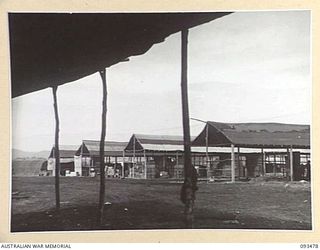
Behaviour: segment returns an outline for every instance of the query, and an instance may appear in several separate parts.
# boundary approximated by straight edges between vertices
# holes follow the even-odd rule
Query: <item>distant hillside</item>
[[[13,160],[12,163],[12,175],[15,176],[39,176],[41,169],[42,165],[45,164],[45,159],[26,159],[22,160]]]
[[[13,149],[12,152],[12,159],[16,159],[27,158],[27,159],[36,158],[47,159],[50,153],[50,151],[46,151],[32,152],[24,151],[16,149]]]

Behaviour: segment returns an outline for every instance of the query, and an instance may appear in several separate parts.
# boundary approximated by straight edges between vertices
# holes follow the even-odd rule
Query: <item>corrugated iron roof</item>
[[[59,145],[59,150],[60,158],[73,158],[78,148],[78,146],[76,145]],[[53,158],[54,156],[54,151],[55,147],[53,146],[51,150],[50,154],[48,158]]]
[[[206,146],[206,129],[208,125],[209,137],[209,146],[229,146],[231,143],[237,146],[248,147],[281,148],[285,147],[304,148],[310,148],[310,125],[302,125],[278,123],[224,123],[208,121],[205,127],[193,142],[193,146]]]
[[[128,142],[105,141],[105,146],[104,148],[105,152],[105,156],[122,156],[122,153],[124,149]],[[81,147],[83,147],[84,145],[83,152],[90,155],[95,155],[93,156],[99,155],[100,149],[100,141],[94,140],[83,140],[83,142],[79,149],[77,151],[76,155],[79,155],[81,151]]]
[[[180,153],[184,151],[184,146],[182,145],[176,145],[154,144],[143,144],[143,148],[147,151],[155,151],[176,152],[180,152]],[[209,147],[208,149],[208,153],[212,154],[213,153],[231,153],[231,148],[229,147]],[[261,153],[261,149],[257,148],[240,148],[240,153]],[[268,149],[264,149],[264,152],[269,153],[273,152],[278,153],[286,153],[288,149],[282,148],[270,148]],[[191,148],[192,153],[198,153],[205,154],[206,152],[206,148],[204,147],[194,147],[196,146],[192,147]],[[310,149],[300,149],[299,152],[304,153],[310,153]],[[142,153],[139,150],[138,153]]]
[[[135,138],[142,144],[158,144],[165,145],[163,144],[170,145],[183,145],[183,136],[169,135],[156,135],[138,134],[134,134]]]
[[[175,151],[182,152],[183,152],[184,148],[184,146],[182,145],[158,144],[143,144],[143,148],[146,150],[153,151],[168,151],[166,152],[172,151],[177,152]]]
[[[133,134],[128,143],[125,149],[127,151],[133,151],[134,147],[133,148],[133,144],[135,140],[135,150],[138,151],[146,150],[161,151],[182,151],[184,150],[184,146],[183,136],[171,135],[157,135],[137,134]]]

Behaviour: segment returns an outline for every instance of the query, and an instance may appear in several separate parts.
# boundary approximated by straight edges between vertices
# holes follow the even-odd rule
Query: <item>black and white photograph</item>
[[[311,232],[314,228],[312,180],[314,182],[311,148],[312,107],[311,36],[311,10],[271,10],[243,11],[231,10],[219,12],[8,12],[10,48],[11,126],[10,229],[11,233],[32,232],[196,229],[217,230]]]

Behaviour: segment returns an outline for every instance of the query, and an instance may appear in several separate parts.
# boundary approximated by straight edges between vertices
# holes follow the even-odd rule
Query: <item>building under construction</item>
[[[291,175],[290,168],[294,175],[294,180],[305,179],[310,178],[310,147],[308,142],[310,135],[310,126],[302,125],[274,124],[270,123],[266,124],[237,124],[237,131],[230,131],[225,128],[221,133],[215,127],[208,129],[210,126],[223,123],[215,123],[209,122],[204,129],[193,141],[192,154],[192,165],[196,168],[199,178],[215,180],[244,180],[262,176],[265,176],[289,179]],[[129,166],[124,174],[125,177],[147,179],[165,177],[169,178],[182,179],[184,176],[184,163],[183,138],[179,136],[155,135],[149,135],[133,134],[125,150],[125,155],[128,156]],[[250,136],[263,136],[268,139],[262,144],[256,144],[252,138],[250,141]],[[232,147],[229,140],[222,132],[226,134],[235,132],[234,139],[237,143]],[[269,142],[275,136],[273,145]],[[290,156],[292,152],[292,165],[290,162]],[[290,143],[292,147],[285,148]],[[211,138],[210,139],[206,145],[207,138]],[[208,130],[208,137],[206,137],[206,132]],[[298,138],[296,144],[294,138]],[[225,141],[222,141],[223,136],[225,137]],[[276,143],[277,140],[283,144]],[[235,147],[238,149],[235,153]],[[238,142],[235,138],[239,138]]]
[[[77,175],[75,169],[75,154],[78,147],[79,146],[71,145],[60,145],[59,153],[60,159],[60,175],[64,175],[62,176],[69,175],[73,176],[72,175],[76,176]],[[44,165],[43,169],[41,169],[41,175],[48,176],[55,176],[55,168],[56,164],[55,153],[55,147],[53,146],[50,152],[50,154],[48,158],[46,166]]]
[[[300,125],[273,123],[229,123],[207,122],[204,128],[197,137],[192,138],[191,156],[192,164],[197,171],[199,179],[232,181],[239,180],[246,180],[258,177],[271,177],[292,180],[310,180],[310,125]],[[115,142],[109,141],[105,142],[105,154],[104,163],[107,177],[116,177],[140,179],[167,178],[184,179],[184,148],[182,136],[160,135],[133,134],[128,142]],[[92,140],[84,140],[78,149],[62,146],[60,151],[61,163],[61,175],[82,176],[94,176],[100,172],[99,146],[101,142]],[[48,175],[54,175],[54,149],[52,149],[48,161]]]
[[[290,179],[291,180],[299,180],[303,179],[310,180],[310,125],[301,125],[277,123],[221,123],[208,121],[199,135],[193,141],[192,145],[209,148],[222,147],[230,148],[230,158],[223,163],[220,161],[216,167],[209,159],[207,163],[210,174],[216,177],[224,177],[229,178],[233,181],[243,178],[252,178],[262,176],[272,176]]]
[[[100,141],[90,140],[83,140],[82,144],[75,153],[75,170],[79,176],[86,176],[99,174],[100,170],[100,164],[99,151]],[[122,166],[126,165],[125,160],[123,156],[124,149],[127,143],[126,142],[122,142],[106,141],[104,147],[104,158],[107,174],[112,177],[116,176],[120,177],[122,170]]]

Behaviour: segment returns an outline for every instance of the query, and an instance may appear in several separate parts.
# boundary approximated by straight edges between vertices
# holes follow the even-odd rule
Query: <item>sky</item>
[[[310,11],[259,11],[257,12],[237,12],[189,30],[188,60],[189,113],[192,118],[222,122],[276,122],[300,124],[311,124]],[[182,135],[181,91],[180,87],[181,33],[170,35],[163,43],[154,45],[145,55],[130,57],[130,61],[117,64],[107,69],[108,108],[107,113],[107,140],[128,141],[132,133]],[[76,81],[59,86],[58,91],[58,101],[60,120],[60,145],[80,145],[82,140],[87,139],[99,140],[101,128],[102,85],[100,75],[96,73]],[[49,150],[54,143],[55,122],[54,116],[52,90],[49,88],[12,99],[12,147],[20,150],[31,151]],[[196,136],[204,127],[203,123],[190,120],[191,135]]]

